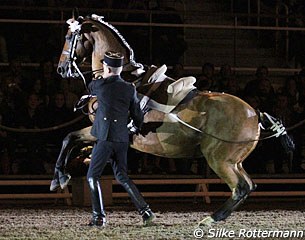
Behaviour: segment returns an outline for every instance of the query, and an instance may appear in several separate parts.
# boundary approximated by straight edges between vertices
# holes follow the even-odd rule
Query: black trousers
[[[123,186],[131,198],[131,199],[140,213],[146,210],[149,206],[144,200],[142,196],[135,185],[129,177],[127,173],[127,154],[129,143],[127,142],[118,142],[102,141],[98,140],[93,148],[91,160],[88,171],[87,176],[91,192],[92,204],[95,202],[93,198],[101,197],[101,193],[100,195],[94,194],[94,189],[91,189],[90,182],[95,181],[99,181],[103,171],[108,161],[110,161],[116,180]],[[103,208],[103,206],[100,207]]]

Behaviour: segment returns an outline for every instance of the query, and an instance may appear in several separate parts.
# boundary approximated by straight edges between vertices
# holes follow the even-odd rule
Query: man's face
[[[102,77],[105,78],[109,77],[110,75],[110,70],[106,64],[103,64],[103,71],[104,69]]]

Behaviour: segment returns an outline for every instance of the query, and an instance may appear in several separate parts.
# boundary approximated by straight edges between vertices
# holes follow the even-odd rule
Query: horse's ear
[[[95,26],[91,23],[87,22],[88,23],[83,23],[81,29],[81,33],[87,33],[94,32],[98,31],[98,28],[94,27]]]
[[[83,23],[85,19],[83,18],[85,17],[79,16],[77,19],[77,20],[81,25]]]
[[[74,20],[78,19],[79,15],[79,11],[77,7],[74,7],[73,11],[72,12],[72,17]]]

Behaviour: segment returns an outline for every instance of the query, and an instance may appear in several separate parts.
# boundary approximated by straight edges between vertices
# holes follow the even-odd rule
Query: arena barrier
[[[10,202],[18,201],[18,203],[29,202],[29,200],[38,199],[54,199],[56,204],[59,199],[63,199],[67,205],[72,205],[72,193],[69,192],[69,188],[65,188],[64,190],[59,189],[57,192],[50,192],[49,188],[52,176],[37,175],[2,175],[0,178],[0,188],[2,189],[0,195],[0,201],[5,200],[10,200]]]
[[[195,201],[197,197],[201,197],[205,203],[211,203],[211,197],[226,197],[231,195],[229,188],[225,185],[223,181],[217,178],[207,178],[209,179],[198,178],[201,176],[187,175],[131,175],[130,177],[139,188],[144,197],[150,198],[174,197],[172,198],[189,197],[194,197]],[[254,182],[259,186],[256,191],[251,193],[249,197],[294,197],[305,196],[305,191],[296,189],[297,188],[304,189],[305,180],[304,175],[300,176],[294,175],[289,175],[290,178],[282,178],[287,175],[280,176],[277,178],[266,178],[266,174],[263,178],[254,178]],[[77,178],[72,178],[72,190],[73,204],[80,206],[90,206],[91,202],[88,185],[85,177],[79,177]],[[123,188],[114,190],[114,189],[119,183],[111,176],[102,176],[101,183],[103,194],[103,198],[105,206],[113,204],[113,198],[127,198],[128,195]],[[140,188],[144,185],[149,186],[156,186],[153,191],[144,191]],[[272,185],[271,189],[266,190],[261,187],[267,185]],[[194,186],[193,191],[189,189],[190,184]],[[163,191],[160,191],[161,186],[163,186]],[[222,185],[220,190],[218,185]]]

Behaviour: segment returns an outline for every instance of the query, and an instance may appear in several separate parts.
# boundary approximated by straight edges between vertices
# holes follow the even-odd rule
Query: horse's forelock
[[[69,19],[65,22],[69,25],[70,32],[71,31],[73,33],[76,31],[81,29],[81,23],[73,18]]]

